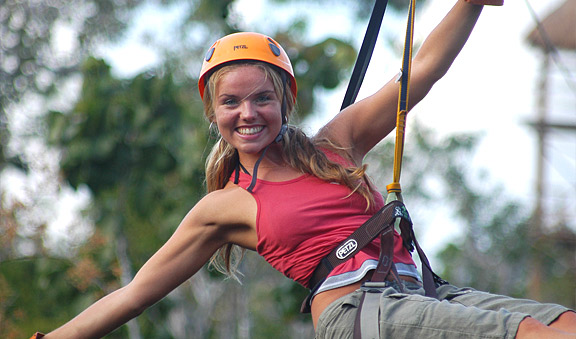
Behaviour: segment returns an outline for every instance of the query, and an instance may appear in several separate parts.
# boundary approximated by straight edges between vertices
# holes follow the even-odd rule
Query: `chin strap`
[[[257,182],[257,174],[259,166],[261,162],[264,158],[267,151],[272,144],[281,142],[285,133],[286,133],[288,129],[287,120],[287,96],[286,87],[288,79],[284,70],[280,70],[280,75],[282,80],[283,86],[283,92],[281,106],[281,113],[282,125],[279,133],[273,142],[265,147],[262,151],[262,153],[256,162],[253,170],[251,182],[247,189],[251,194]],[[238,184],[239,181],[240,167],[242,167],[245,173],[249,174],[247,170],[243,168],[238,158],[238,161],[235,172],[235,178],[234,183]]]
[[[288,119],[287,118],[287,97],[286,86],[288,82],[288,79],[285,72],[281,70],[280,73],[283,85],[282,97],[281,110],[282,125],[279,133],[274,142],[277,143],[281,141],[288,128],[287,123]]]

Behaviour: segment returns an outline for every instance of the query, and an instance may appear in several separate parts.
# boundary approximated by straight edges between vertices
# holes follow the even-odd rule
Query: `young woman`
[[[362,161],[365,155],[395,127],[398,87],[394,81],[388,82],[375,94],[350,106],[341,112],[312,138],[308,138],[297,128],[286,124],[295,107],[296,84],[290,62],[282,47],[269,37],[254,33],[237,33],[218,40],[208,51],[200,76],[199,87],[208,120],[219,129],[221,138],[207,160],[207,184],[209,193],[190,210],[173,235],[144,265],[130,284],[101,299],[72,320],[45,337],[48,338],[97,338],[105,335],[141,313],[192,276],[218,252],[228,270],[233,270],[233,246],[256,251],[286,276],[306,286],[319,261],[354,230],[385,204],[366,177]],[[564,307],[508,298],[446,285],[438,288],[439,300],[422,296],[420,277],[398,234],[394,234],[394,260],[399,276],[409,292],[401,293],[393,287],[386,288],[380,299],[380,325],[382,337],[417,337],[576,338],[576,314]],[[370,278],[378,260],[379,243],[377,239],[351,259],[336,268],[315,294],[310,306],[318,338],[351,338],[361,284]],[[413,61],[410,100],[413,107],[446,72],[466,42],[483,7],[458,0],[453,8],[428,38]]]

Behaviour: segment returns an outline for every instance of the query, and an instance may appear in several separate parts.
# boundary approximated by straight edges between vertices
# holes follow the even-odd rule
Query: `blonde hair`
[[[301,130],[294,126],[289,126],[282,140],[282,154],[285,162],[298,171],[316,176],[322,180],[339,183],[350,188],[352,193],[357,192],[365,198],[368,209],[373,201],[373,197],[366,173],[366,165],[345,167],[328,159],[321,148],[333,151],[345,157],[349,163],[353,163],[345,149],[334,144],[326,139],[311,139]],[[282,99],[286,88],[286,114],[287,120],[295,111],[295,101],[288,83],[285,87],[278,69],[263,62],[251,61],[229,64],[215,71],[208,79],[203,100],[205,116],[211,122],[215,121],[213,95],[219,82],[223,76],[238,67],[244,65],[252,65],[261,69],[267,78],[272,80],[277,96]],[[210,192],[224,188],[239,163],[237,151],[221,137],[212,149],[206,161],[206,181],[207,191]],[[237,279],[236,270],[243,253],[238,246],[231,244],[226,244],[211,259],[210,264],[219,271]]]

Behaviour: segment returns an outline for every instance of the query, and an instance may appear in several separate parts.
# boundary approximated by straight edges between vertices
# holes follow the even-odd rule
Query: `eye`
[[[270,102],[271,101],[275,100],[275,97],[273,93],[271,93],[265,92],[267,93],[262,93],[257,96],[256,101],[257,103],[261,104],[265,104]]]
[[[266,102],[271,100],[271,97],[268,95],[260,95],[257,99],[258,102]]]
[[[236,99],[232,98],[224,98],[221,103],[226,106],[234,106],[238,104],[238,101]]]

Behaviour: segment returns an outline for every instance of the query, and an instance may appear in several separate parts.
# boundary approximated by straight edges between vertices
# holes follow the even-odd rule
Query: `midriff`
[[[364,282],[370,280],[373,272],[369,272],[363,279],[355,283],[341,287],[322,292],[317,294],[314,298],[311,305],[311,313],[313,321],[314,328],[316,328],[317,322],[321,314],[327,306],[336,300],[359,289]],[[400,279],[418,284],[421,284],[418,280],[410,276],[400,275]]]

